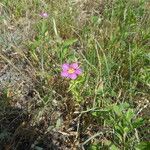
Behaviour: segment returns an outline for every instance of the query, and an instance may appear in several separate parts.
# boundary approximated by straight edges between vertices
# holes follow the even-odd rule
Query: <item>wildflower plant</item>
[[[67,138],[60,137],[54,146],[61,145],[60,149],[70,148],[79,149],[100,150],[98,149],[123,150],[133,149],[140,150],[149,149],[150,144],[149,117],[149,87],[150,83],[149,68],[150,56],[149,47],[150,31],[149,2],[145,0],[138,1],[128,0],[116,0],[111,3],[105,0],[99,3],[98,0],[76,3],[65,0],[59,0],[58,3],[52,1],[44,1],[36,0],[29,2],[22,0],[1,0],[0,5],[0,44],[0,85],[3,84],[0,88],[0,124],[4,123],[4,128],[0,127],[0,148],[5,150],[6,144],[20,150],[20,143],[23,149],[27,149],[33,145],[35,149],[44,149],[35,145],[40,145],[52,149],[53,142],[49,144],[49,139],[52,138],[55,130],[56,137],[62,134]],[[10,111],[10,107],[20,107],[30,115],[29,119],[25,120],[19,117],[20,111],[17,114],[18,126],[12,126],[14,118],[9,116],[15,114]],[[21,133],[20,122],[28,123],[29,131]],[[37,135],[33,141],[34,132],[28,136],[33,126],[36,126]],[[5,131],[10,129],[9,127],[14,127],[13,132],[10,133],[10,137],[5,135]],[[9,126],[5,123],[6,117],[12,122]],[[77,60],[83,61],[84,71],[80,64]],[[14,140],[19,138],[26,137],[21,140]],[[17,136],[13,136],[17,130]],[[8,106],[9,110],[4,108]],[[41,131],[41,122],[43,126]]]
[[[64,77],[69,78],[75,80],[78,76],[79,75],[83,74],[82,73],[81,69],[79,68],[78,63],[74,63],[70,64],[66,63],[62,65],[62,69],[61,76]]]
[[[48,18],[49,14],[48,16],[48,13],[44,12],[39,14],[41,15],[40,16],[43,18]]]
[[[70,63],[64,63],[62,66],[61,76],[65,78],[71,79],[69,88],[68,92],[71,92],[76,101],[78,102],[82,101],[81,91],[80,89],[82,88],[80,88],[82,85],[82,83],[84,80],[83,76],[81,76],[83,72],[82,71],[78,64],[79,63],[74,63],[68,64]]]

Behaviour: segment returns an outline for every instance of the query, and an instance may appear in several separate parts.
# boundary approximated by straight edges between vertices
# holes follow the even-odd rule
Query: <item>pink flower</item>
[[[40,16],[44,18],[47,18],[48,17],[48,13],[44,12],[46,13],[41,13]]]
[[[73,79],[73,80],[77,78],[77,76],[81,74],[82,72],[78,65],[78,63],[74,63],[70,64],[66,63],[62,65],[62,69],[61,76],[64,77]]]

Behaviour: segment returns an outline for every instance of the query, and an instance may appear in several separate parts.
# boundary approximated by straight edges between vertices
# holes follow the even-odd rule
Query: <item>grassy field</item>
[[[150,98],[150,4],[149,0],[1,0],[0,3],[0,150],[146,150],[150,149],[150,106],[149,102]],[[67,77],[62,72],[69,64],[74,64],[75,68],[70,65],[67,73],[72,76]],[[73,77],[71,73],[76,73]]]

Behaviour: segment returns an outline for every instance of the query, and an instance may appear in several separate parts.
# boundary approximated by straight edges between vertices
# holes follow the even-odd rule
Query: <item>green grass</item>
[[[29,1],[23,0],[16,1],[10,0],[3,0],[0,3],[0,47],[1,49],[0,54],[1,62],[8,64],[27,81],[31,79],[33,84],[32,91],[34,91],[34,104],[28,101],[28,105],[24,108],[32,116],[28,126],[34,127],[40,126],[41,122],[47,122],[44,125],[43,134],[55,132],[67,133],[68,139],[68,143],[63,142],[64,146],[70,146],[70,148],[93,150],[106,149],[115,150],[119,149],[126,150],[130,149],[143,150],[143,145],[148,146],[150,140],[148,127],[149,121],[149,115],[150,69],[150,4],[148,0],[105,0],[99,3],[99,0],[89,1],[84,3],[67,0],[48,1],[34,0]],[[66,62],[79,62],[84,74],[73,81],[60,77],[61,65]],[[12,107],[15,97],[11,98],[4,92],[3,96],[1,101],[9,100],[9,105]],[[71,137],[72,131],[70,131],[71,125],[74,120],[77,127],[74,131],[76,133]],[[47,12],[50,17],[43,19],[38,15],[42,12]],[[19,94],[16,90],[12,88],[18,99],[20,99]],[[28,68],[20,67],[20,64],[27,64]],[[0,90],[2,91],[11,88],[5,84],[5,88]],[[8,106],[4,101],[5,106],[1,104],[3,113],[3,108]],[[12,55],[17,52],[17,59]],[[36,141],[37,145],[39,141]]]

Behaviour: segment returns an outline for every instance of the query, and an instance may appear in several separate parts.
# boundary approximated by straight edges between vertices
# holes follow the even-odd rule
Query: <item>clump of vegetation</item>
[[[149,149],[150,145],[149,115],[150,111],[149,99],[150,87],[150,20],[150,5],[149,1],[143,0],[85,0],[64,0],[50,1],[32,0],[28,1],[24,0],[2,0],[0,3],[0,119],[0,149],[35,150],[79,149],[94,150],[106,149],[115,150],[129,150],[127,149],[144,150]]]

